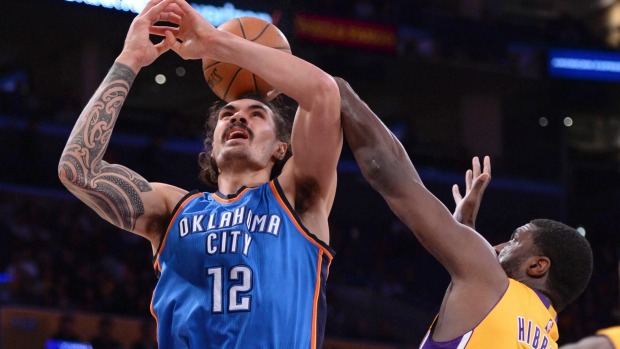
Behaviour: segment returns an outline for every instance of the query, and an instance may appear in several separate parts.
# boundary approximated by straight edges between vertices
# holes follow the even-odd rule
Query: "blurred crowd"
[[[74,200],[54,198],[16,192],[2,192],[1,197],[1,222],[3,230],[1,248],[2,268],[9,280],[3,289],[2,300],[6,303],[35,305],[107,313],[120,313],[130,315],[148,316],[150,297],[155,281],[154,272],[149,269],[151,251],[147,242],[131,234],[122,234],[110,224],[103,224],[95,214],[88,211]]]

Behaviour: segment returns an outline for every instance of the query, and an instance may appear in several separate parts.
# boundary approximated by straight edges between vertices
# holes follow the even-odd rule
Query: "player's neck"
[[[237,193],[240,188],[245,187],[255,187],[260,185],[269,181],[269,173],[263,170],[262,171],[224,172],[220,173],[218,179],[218,191],[225,195],[231,195]]]

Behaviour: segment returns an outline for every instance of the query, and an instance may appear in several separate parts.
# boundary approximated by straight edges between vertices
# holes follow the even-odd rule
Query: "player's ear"
[[[288,145],[284,142],[279,142],[276,147],[276,149],[273,156],[278,160],[283,160],[286,155],[287,149],[288,149]]]
[[[533,278],[539,278],[545,276],[549,271],[551,264],[549,257],[536,255],[535,256],[531,256],[527,258],[526,263],[527,267],[526,271],[527,275]]]

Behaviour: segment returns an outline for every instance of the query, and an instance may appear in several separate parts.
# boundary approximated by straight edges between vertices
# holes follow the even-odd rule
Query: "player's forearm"
[[[131,83],[143,66],[142,61],[144,58],[140,56],[144,52],[136,51],[123,50],[116,59],[114,65],[112,69],[117,65],[124,66],[129,69],[135,76],[131,79]],[[131,87],[131,84],[128,86]]]
[[[212,42],[212,49],[217,60],[235,64],[253,72],[265,80],[277,90],[296,100],[302,109],[310,110],[318,103],[328,103],[328,99],[338,99],[338,91],[332,77],[314,65],[291,54],[246,40],[226,32],[221,32]]]
[[[365,102],[361,100],[349,85],[341,79],[337,78],[341,99],[341,116],[345,137],[364,176],[374,188],[382,194],[386,194],[404,184],[401,180],[412,181],[422,183],[405,150],[401,143],[374,113]]]
[[[152,190],[149,183],[134,172],[119,165],[111,165],[101,160],[109,144],[114,125],[136,75],[132,69],[120,63],[115,63],[102,83],[80,115],[70,135],[59,162],[58,172],[61,182],[74,194],[107,220],[118,226],[128,230],[132,230],[138,217],[144,213],[145,208],[138,193]]]
[[[80,115],[70,135],[62,154],[59,166],[65,180],[71,181],[80,186],[87,185],[86,181],[91,176],[81,174],[90,174],[98,172],[101,165],[101,161],[108,146],[114,125],[136,75],[132,69],[121,63],[114,63],[108,74]]]

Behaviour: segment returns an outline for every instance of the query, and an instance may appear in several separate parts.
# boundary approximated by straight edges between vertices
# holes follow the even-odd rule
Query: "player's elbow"
[[[317,88],[321,89],[322,90],[326,93],[328,93],[332,95],[334,94],[338,96],[339,98],[339,90],[338,85],[334,77],[324,72],[321,72],[317,80]]]
[[[75,166],[73,166],[71,161],[69,161],[63,156],[59,162],[57,169],[59,181],[67,188],[83,187],[85,184],[85,176],[80,176]]]
[[[61,160],[58,165],[57,171],[58,173],[58,177],[61,183],[66,186],[70,186],[75,185],[75,181],[76,177],[71,175],[71,172],[67,164]]]
[[[365,178],[373,188],[383,194],[385,194],[403,185],[422,185],[418,175],[411,163],[407,154],[401,146],[391,146],[379,143],[353,151],[361,171]]]
[[[392,176],[390,174],[392,170],[387,158],[383,156],[381,152],[377,152],[375,148],[368,148],[366,152],[356,154],[356,159],[364,177],[373,188],[378,189],[384,188],[389,183]]]
[[[311,94],[313,98],[312,105],[320,104],[324,105],[327,104],[332,104],[337,105],[337,109],[340,110],[340,94],[338,86],[336,82],[332,76],[326,73],[321,72],[318,76],[313,85]]]

